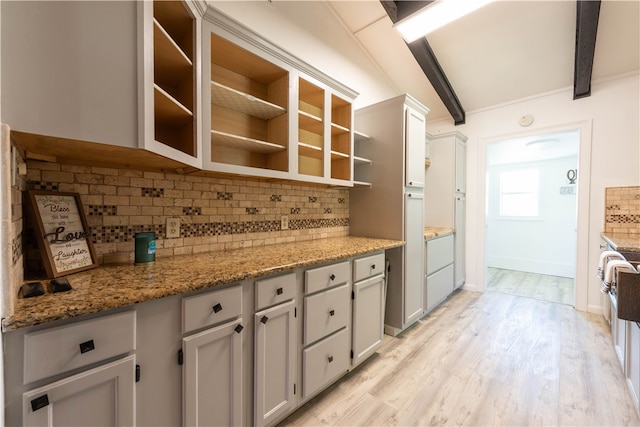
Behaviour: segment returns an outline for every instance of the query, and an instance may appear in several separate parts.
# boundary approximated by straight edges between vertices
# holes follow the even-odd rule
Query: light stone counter
[[[424,239],[427,240],[455,233],[453,228],[445,228],[429,227],[425,227],[424,232]]]
[[[623,252],[640,252],[640,234],[622,233],[603,233],[602,237],[606,240],[613,246],[616,251]]]
[[[166,297],[214,287],[253,278],[270,275],[332,261],[402,246],[404,241],[356,237],[339,237],[292,243],[288,243],[157,259],[154,263],[134,265],[130,264],[108,265],[67,276],[72,287],[71,291],[28,298],[17,298],[13,315],[2,320],[3,332],[20,328],[118,308]]]

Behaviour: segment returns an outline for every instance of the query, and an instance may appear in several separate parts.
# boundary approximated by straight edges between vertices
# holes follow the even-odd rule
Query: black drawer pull
[[[332,316],[336,315],[335,314],[335,309],[334,311],[333,309],[329,311],[329,315]]]
[[[333,362],[333,356],[328,356],[328,361],[329,363]]]
[[[260,323],[266,324],[268,320],[269,320],[267,316],[263,316],[260,321],[262,322]]]
[[[49,405],[49,401],[48,396],[47,394],[44,395],[34,399],[29,403],[31,403],[32,411],[36,411]]]
[[[333,274],[332,273],[329,277],[331,281],[335,280],[336,276]]]
[[[217,303],[217,304],[213,306],[213,309],[214,313],[217,313],[221,311],[222,309],[222,305],[219,303]]]
[[[372,264],[370,268],[372,269],[372,270],[376,268],[376,265],[374,264]]]
[[[284,288],[281,287],[277,288],[276,293],[278,295],[282,295],[283,293],[283,289]]]
[[[80,353],[82,354],[86,353],[95,349],[94,341],[92,340],[90,340],[79,344],[80,349]]]
[[[240,333],[244,328],[241,324],[238,324],[235,329],[234,329],[236,333]]]

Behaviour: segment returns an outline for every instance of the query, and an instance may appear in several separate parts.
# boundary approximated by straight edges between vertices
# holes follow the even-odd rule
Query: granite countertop
[[[106,265],[72,275],[66,276],[72,287],[71,291],[53,294],[49,293],[37,297],[17,299],[13,315],[2,320],[2,330],[6,331],[113,309],[162,298],[278,273],[322,263],[397,247],[405,245],[403,241],[358,237],[339,237],[292,243],[288,243],[157,259],[154,263],[136,265],[132,264]]]
[[[424,236],[425,240],[433,239],[434,238],[443,236],[454,233],[454,229],[452,228],[447,228],[429,227],[425,227],[424,232]]]
[[[602,233],[602,237],[610,243],[617,251],[624,252],[640,252],[640,234],[618,233]]]

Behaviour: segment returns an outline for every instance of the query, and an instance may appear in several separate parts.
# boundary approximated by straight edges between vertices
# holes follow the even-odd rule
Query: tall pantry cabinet
[[[465,284],[465,241],[466,193],[466,145],[467,137],[459,132],[450,132],[434,136],[428,135],[427,137],[430,142],[430,155],[431,165],[426,167],[424,195],[429,205],[425,207],[425,225],[431,227],[454,228],[454,290]]]
[[[350,235],[405,240],[405,246],[386,252],[389,264],[384,333],[395,336],[419,319],[424,314],[423,295],[424,224],[423,219],[424,155],[426,127],[426,116],[429,110],[409,95],[405,94],[358,110],[355,114],[355,125],[358,130],[371,138],[370,149],[370,187],[357,187],[350,191]]]

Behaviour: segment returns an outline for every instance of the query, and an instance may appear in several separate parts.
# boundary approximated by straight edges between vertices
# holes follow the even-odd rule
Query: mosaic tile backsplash
[[[64,165],[29,160],[26,187],[32,189],[79,193],[92,235],[99,264],[134,261],[134,233],[152,231],[156,233],[157,242],[156,257],[160,257],[330,237],[347,236],[349,232],[349,190],[245,179],[208,177],[83,166]],[[166,238],[166,223],[168,218],[180,218],[180,238]],[[281,230],[281,215],[288,215],[288,230]]]
[[[617,233],[640,234],[640,186],[633,186],[631,187],[611,187],[605,189],[605,233]]]

